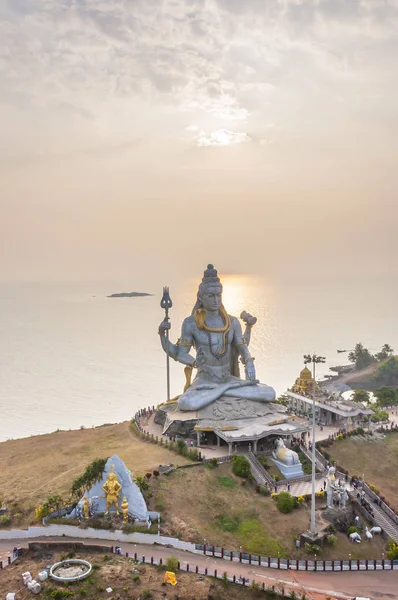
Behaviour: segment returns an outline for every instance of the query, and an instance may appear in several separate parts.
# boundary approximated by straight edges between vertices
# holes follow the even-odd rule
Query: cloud
[[[243,143],[252,140],[246,133],[242,132],[238,132],[226,129],[220,129],[207,134],[203,132],[196,137],[197,141],[197,145],[200,147],[209,146],[224,146]]]
[[[86,131],[83,137],[106,138],[106,144],[123,143],[144,135],[178,138],[189,111],[189,120],[205,131],[234,130],[236,122],[245,122],[244,128],[254,132],[256,138],[266,138],[266,124],[272,122],[289,130],[299,129],[319,111],[349,116],[361,98],[361,111],[375,112],[375,105],[392,112],[397,95],[397,85],[390,76],[397,63],[398,0],[320,0],[316,1],[280,0],[269,2],[262,0],[176,0],[171,3],[161,3],[156,0],[58,0],[8,0],[0,5],[0,81],[0,104],[15,107],[29,115],[40,131],[58,119],[57,145],[63,142],[59,131],[77,123]],[[387,108],[381,104],[387,98]]]

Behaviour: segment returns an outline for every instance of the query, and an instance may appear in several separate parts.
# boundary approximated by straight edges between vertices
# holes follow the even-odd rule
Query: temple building
[[[306,396],[310,395],[312,398],[314,381],[311,372],[309,368],[305,366],[303,370],[301,371],[299,376],[292,387],[292,391],[298,394]],[[318,396],[321,391],[319,386],[315,381],[315,392]]]
[[[339,396],[330,395],[315,382],[315,414],[316,422],[320,425],[340,427],[348,430],[368,423],[373,411],[369,408],[357,403]],[[313,406],[313,389],[314,381],[310,370],[306,366],[301,372],[291,389],[287,390],[286,395],[289,400],[289,408],[295,414],[309,418],[312,414]]]

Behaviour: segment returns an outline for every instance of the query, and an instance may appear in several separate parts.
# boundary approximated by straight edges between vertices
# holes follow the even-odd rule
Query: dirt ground
[[[232,550],[239,551],[241,545],[243,551],[266,556],[277,556],[295,558],[314,558],[303,549],[296,550],[296,541],[301,533],[309,528],[310,507],[306,504],[288,514],[280,513],[273,499],[259,495],[249,483],[233,475],[230,464],[226,463],[214,469],[210,469],[204,466],[178,470],[167,476],[162,476],[151,485],[153,507],[161,512],[162,518],[161,530],[163,534],[175,536],[191,542],[212,544]],[[350,553],[352,558],[379,558],[386,549],[386,541],[379,536],[375,536],[371,543],[352,544],[345,534],[337,533],[337,542],[335,546],[324,546],[318,558],[326,560],[348,558]],[[225,487],[220,479],[227,483],[235,487]],[[319,508],[325,505],[325,501],[320,501]]]
[[[158,468],[159,464],[172,464],[179,465],[186,463],[187,459],[167,450],[162,446],[143,441],[129,431],[129,421],[120,424],[104,426],[90,429],[54,432],[50,434],[8,441],[0,444],[0,462],[2,477],[0,492],[0,503],[2,499],[11,506],[11,514],[27,513],[31,519],[33,510],[51,494],[67,494],[74,479],[83,473],[86,466],[96,458],[103,458],[118,454],[133,474],[142,473]],[[17,518],[12,525],[24,524],[26,520]]]
[[[87,580],[67,586],[57,584],[49,580],[43,583],[41,597],[45,598],[58,597],[63,598],[67,596],[53,596],[55,589],[65,593],[70,592],[70,600],[84,598],[88,600],[98,600],[104,598],[111,600],[134,600],[146,598],[156,600],[170,600],[177,597],[181,600],[207,600],[211,594],[214,600],[246,600],[253,597],[253,593],[249,590],[230,584],[225,589],[222,583],[208,577],[204,578],[194,574],[176,573],[177,582],[175,586],[168,584],[163,584],[164,572],[158,567],[134,564],[133,560],[111,555],[104,555],[100,553],[77,553],[74,557],[86,560],[96,567],[92,574]],[[0,572],[0,588],[2,596],[10,592],[16,593],[18,599],[29,598],[33,597],[22,582],[21,574],[29,570],[34,578],[45,567],[67,557],[59,552],[44,552],[38,553],[30,552],[22,556],[13,564]],[[112,588],[113,592],[107,592],[106,588]]]
[[[365,481],[369,484],[373,484],[379,489],[381,494],[389,501],[391,505],[398,509],[398,502],[396,499],[396,494],[398,487],[398,433],[392,433],[387,435],[384,440],[367,442],[365,441],[358,441],[348,438],[334,443],[330,448],[325,449],[336,462],[349,471],[350,475],[365,476]]]

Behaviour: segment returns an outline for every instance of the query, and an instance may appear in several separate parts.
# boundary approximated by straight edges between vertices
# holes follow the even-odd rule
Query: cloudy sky
[[[398,108],[398,0],[0,0],[0,279],[43,280],[130,277],[135,273],[200,272],[209,260],[226,272],[256,272],[271,277],[305,277],[311,264],[315,273],[388,277],[397,272]]]

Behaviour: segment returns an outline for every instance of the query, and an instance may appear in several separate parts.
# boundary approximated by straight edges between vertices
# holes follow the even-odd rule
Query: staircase
[[[250,464],[251,472],[257,485],[270,486],[273,488],[275,484],[275,482],[253,453],[254,452],[247,452],[246,456]]]

